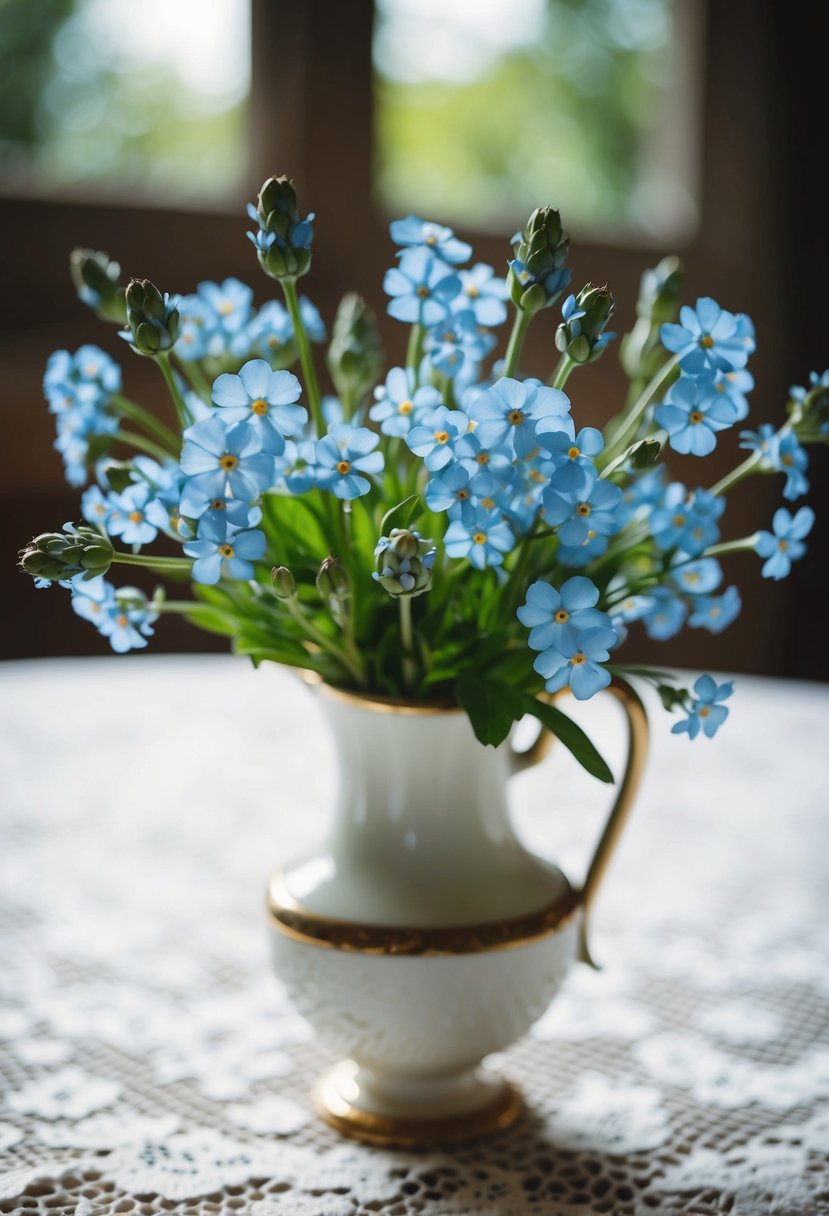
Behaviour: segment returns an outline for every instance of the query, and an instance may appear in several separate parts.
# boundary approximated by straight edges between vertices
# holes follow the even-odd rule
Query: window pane
[[[569,228],[608,237],[630,232],[657,240],[686,234],[696,219],[694,183],[696,125],[695,0],[488,0],[378,0],[374,54],[377,119],[377,184],[383,204],[392,212],[416,212],[489,228],[512,222],[543,201],[559,207]]]
[[[0,171],[5,188],[38,192],[61,186],[106,185],[128,195],[212,203],[233,193],[244,174],[246,157],[246,112],[250,73],[250,0],[29,0],[12,0],[0,6]]]

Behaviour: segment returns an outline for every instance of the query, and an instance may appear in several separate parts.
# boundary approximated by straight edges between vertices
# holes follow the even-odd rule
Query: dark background
[[[640,273],[663,253],[678,252],[687,266],[687,299],[707,294],[754,319],[758,335],[751,425],[780,420],[788,387],[827,365],[827,234],[825,193],[816,184],[826,146],[826,14],[817,4],[731,1],[706,4],[702,77],[703,115],[701,224],[685,248],[655,250],[574,241],[571,263],[575,281],[609,282],[619,302],[618,329],[632,324]],[[107,643],[72,613],[61,591],[39,592],[14,568],[18,551],[31,535],[78,517],[78,494],[65,484],[39,382],[51,350],[92,341],[122,360],[124,344],[77,302],[66,271],[68,250],[79,244],[104,249],[120,261],[127,274],[151,278],[163,288],[190,291],[200,279],[237,275],[266,296],[253,271],[242,207],[223,214],[72,200],[0,196],[0,360],[4,417],[0,575],[8,622],[0,643],[2,658],[108,652]],[[318,211],[312,273],[303,283],[329,323],[340,295],[355,288],[373,301],[382,319],[388,362],[403,360],[404,328],[385,318],[381,281],[390,256],[386,219],[371,202],[372,146],[371,4],[366,0],[305,0],[300,6],[254,0],[250,198],[267,175],[286,171],[298,184],[302,209]],[[822,556],[827,552],[829,483],[827,449],[811,449],[811,504],[818,515],[806,558],[781,585],[761,580],[756,555],[738,555],[726,564],[726,577],[740,586],[744,607],[740,620],[722,636],[688,630],[669,643],[656,645],[632,635],[625,657],[693,667],[828,679],[829,663]],[[615,410],[625,383],[613,351],[579,379],[580,422],[601,425]],[[781,477],[753,479],[730,498],[726,538],[767,527],[783,486]],[[153,651],[226,649],[225,642],[166,618],[151,643]],[[124,364],[129,394],[152,408],[163,392],[154,367],[134,357]],[[541,373],[549,362],[549,331],[531,328],[522,370]],[[477,257],[501,268],[509,251],[504,241],[458,229],[474,242]],[[711,484],[734,463],[735,444],[722,442],[705,464],[704,483]],[[694,486],[700,475],[687,461],[672,459],[672,474]]]

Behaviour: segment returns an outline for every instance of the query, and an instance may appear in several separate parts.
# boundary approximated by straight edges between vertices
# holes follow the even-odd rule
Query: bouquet
[[[409,327],[406,362],[385,372],[371,308],[353,293],[339,304],[324,359],[334,392],[323,396],[313,348],[327,342],[323,319],[297,287],[310,268],[314,215],[300,216],[292,181],[269,178],[248,211],[256,228],[248,233],[261,268],[283,294],[254,310],[252,290],[239,281],[203,282],[192,296],[163,295],[149,280],[122,281],[120,268],[103,253],[76,249],[70,265],[81,299],[103,318],[118,323],[132,352],[156,362],[170,398],[165,420],[123,394],[120,366],[94,345],[50,356],[44,385],[68,479],[83,490],[80,522],[34,538],[20,562],[41,588],[55,581],[70,591],[73,610],[94,624],[118,653],[145,646],[161,616],[179,613],[199,628],[229,636],[236,653],[308,670],[332,685],[376,696],[461,706],[482,743],[497,745],[524,714],[536,715],[600,779],[612,776],[590,739],[552,700],[565,688],[584,701],[627,672],[654,684],[666,709],[681,714],[673,732],[712,737],[727,716],[732,685],[703,675],[689,691],[668,674],[620,661],[629,630],[666,640],[685,626],[719,633],[741,612],[740,591],[723,583],[722,554],[756,552],[763,578],[781,579],[802,556],[814,516],[809,506],[776,509],[770,526],[745,537],[721,539],[728,497],[748,475],[780,474],[787,504],[808,491],[806,443],[829,442],[829,371],[790,392],[785,422],[738,433],[746,456],[713,486],[695,468],[747,414],[755,333],[748,315],[728,312],[708,297],[681,307],[682,269],[671,257],[643,276],[635,322],[618,347],[629,388],[615,418],[600,432],[571,401],[572,378],[607,352],[615,303],[610,289],[589,284],[569,293],[568,237],[554,208],[539,207],[513,239],[505,277],[472,258],[472,248],[447,228],[412,216],[389,225],[397,255],[383,282],[389,315]],[[521,347],[530,324],[549,326],[548,379],[521,375]],[[191,595],[113,585],[106,576],[116,566],[145,568],[168,585],[187,584]],[[663,456],[694,457],[687,484],[670,478]],[[495,332],[512,318],[503,356]]]

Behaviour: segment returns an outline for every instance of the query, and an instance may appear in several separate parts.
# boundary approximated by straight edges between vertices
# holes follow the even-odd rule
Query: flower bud
[[[335,620],[341,621],[345,615],[347,602],[351,594],[350,583],[346,571],[337,558],[329,555],[322,563],[315,580],[317,589],[321,597],[327,604]]]
[[[569,250],[569,237],[562,227],[559,212],[548,206],[534,210],[524,229],[513,238],[514,258],[510,263],[509,287],[512,300],[519,310],[531,313],[550,306],[556,302],[569,282],[572,273],[564,266]]]
[[[274,593],[277,599],[285,601],[292,600],[296,597],[296,583],[293,575],[287,567],[283,566],[272,567],[271,573]]]
[[[103,252],[80,248],[76,248],[70,255],[70,274],[80,299],[103,319],[123,325],[126,320],[125,288],[121,276],[120,265]]]
[[[337,393],[343,402],[359,403],[377,383],[381,373],[382,349],[374,315],[360,296],[350,292],[341,300],[334,323],[327,358],[327,365]]]
[[[267,274],[276,279],[295,279],[308,272],[311,261],[310,249],[313,237],[313,212],[303,219],[298,215],[296,194],[292,181],[284,176],[268,178],[260,190],[256,207],[248,205],[248,214],[259,226],[258,232],[247,234],[257,251],[260,264]]]
[[[22,570],[34,577],[53,581],[68,580],[78,575],[90,578],[106,573],[110,566],[114,555],[113,547],[108,539],[96,530],[85,526],[76,527],[66,523],[62,532],[45,533],[35,537],[21,554],[19,565]]]
[[[829,370],[822,373],[811,372],[809,387],[795,386],[790,389],[790,399],[787,407],[791,422],[797,436],[802,442],[829,442]]]
[[[645,271],[641,277],[639,298],[637,304],[637,319],[632,330],[622,340],[620,351],[621,362],[626,373],[630,378],[650,379],[658,370],[664,358],[664,351],[659,341],[659,332],[662,324],[675,321],[678,316],[684,280],[684,269],[680,260],[673,255],[662,259],[656,267]]]
[[[179,332],[178,297],[172,297],[167,293],[161,294],[149,280],[132,279],[126,288],[126,306],[129,331],[122,333],[137,352],[151,357],[168,351],[176,342]]]
[[[418,532],[406,529],[393,529],[388,536],[381,536],[375,548],[376,570],[372,576],[392,596],[416,596],[430,590],[436,551],[431,540],[425,540]]]
[[[579,365],[594,361],[600,357],[609,342],[615,335],[604,330],[615,308],[615,301],[611,292],[605,287],[598,288],[588,284],[575,296],[569,295],[562,308],[563,321],[558,327],[555,340],[557,348],[571,360]]]

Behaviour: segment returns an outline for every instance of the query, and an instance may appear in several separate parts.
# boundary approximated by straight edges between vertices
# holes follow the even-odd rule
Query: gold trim
[[[285,889],[281,874],[272,880],[268,890],[268,910],[271,923],[276,929],[292,939],[321,948],[373,955],[418,956],[453,956],[496,951],[527,945],[561,929],[577,915],[581,904],[581,892],[569,887],[558,900],[532,913],[513,918],[467,925],[415,927],[373,925],[322,916],[302,906]]]
[[[344,1065],[340,1064],[319,1081],[312,1092],[312,1101],[319,1116],[330,1126],[343,1135],[377,1147],[415,1148],[470,1140],[500,1132],[514,1124],[526,1109],[520,1091],[504,1080],[492,1102],[481,1109],[451,1117],[417,1119],[377,1115],[348,1102],[341,1094],[337,1084]]]
[[[303,672],[301,677],[307,685],[318,690],[320,694],[332,699],[355,705],[368,711],[382,713],[394,713],[411,716],[435,716],[447,714],[460,714],[465,712],[460,706],[446,701],[425,701],[421,699],[413,700],[389,697],[374,693],[369,694],[339,688],[324,681],[314,672]]]

